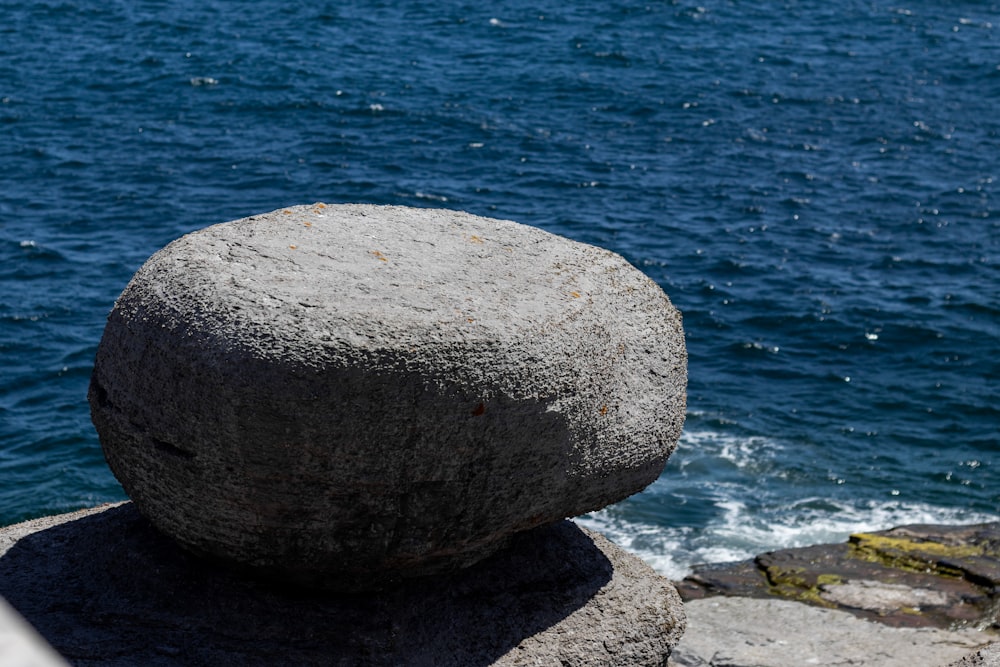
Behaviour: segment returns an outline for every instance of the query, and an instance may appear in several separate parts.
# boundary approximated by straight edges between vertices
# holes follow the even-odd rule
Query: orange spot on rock
[[[573,298],[580,298],[581,294],[579,292],[575,291],[574,291],[570,293]]]
[[[297,246],[295,245],[289,245],[289,248],[293,250],[297,249]]]
[[[602,416],[607,414],[608,410],[608,406],[604,405],[600,408],[600,411],[599,411]]]
[[[469,240],[474,243],[481,244],[484,242],[482,238],[476,235],[472,235]]]
[[[371,251],[371,254],[375,256],[378,259],[383,262],[387,262],[388,260],[386,256],[384,255],[379,251]]]

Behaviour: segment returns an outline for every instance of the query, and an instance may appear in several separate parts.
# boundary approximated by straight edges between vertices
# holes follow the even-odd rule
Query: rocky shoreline
[[[997,630],[1000,580],[1000,522],[965,526],[908,525],[877,532],[853,534],[847,542],[771,551],[742,562],[700,566],[676,586],[685,601],[717,596],[790,599],[826,608],[843,610],[865,619],[896,627],[972,628],[979,630]]]
[[[909,525],[878,532],[854,534],[846,543],[819,545],[768,552],[746,561],[701,566],[676,585],[684,601],[689,627],[669,662],[678,667],[789,667],[801,665],[879,665],[884,667],[1000,665],[1000,655],[991,647],[958,661],[963,655],[997,639],[1000,577],[1000,522],[967,526]]]

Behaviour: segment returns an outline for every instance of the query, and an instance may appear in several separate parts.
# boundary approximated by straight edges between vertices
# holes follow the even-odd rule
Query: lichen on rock
[[[861,617],[894,626],[989,629],[998,627],[997,609],[1000,605],[1000,522],[967,526],[908,525],[884,531],[854,534],[846,543],[778,550],[761,554],[749,561],[696,567],[693,573],[677,585],[682,597],[689,600],[720,595],[787,598],[821,607],[843,609]]]

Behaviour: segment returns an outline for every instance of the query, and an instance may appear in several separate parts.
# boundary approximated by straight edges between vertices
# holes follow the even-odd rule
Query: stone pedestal
[[[153,529],[130,502],[0,528],[0,592],[57,650],[77,665],[258,665],[429,666],[442,667],[547,665],[644,667],[662,666],[684,630],[684,611],[672,586],[637,558],[567,521],[516,535],[510,547],[469,568],[444,575],[411,580],[394,589],[358,595],[308,591],[235,575],[227,568],[192,556]]]

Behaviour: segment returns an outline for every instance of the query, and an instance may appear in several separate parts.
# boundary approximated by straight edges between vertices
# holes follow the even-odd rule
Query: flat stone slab
[[[158,533],[130,502],[0,528],[0,592],[72,665],[112,667],[198,665],[488,666],[516,667],[534,665],[661,667],[684,630],[684,611],[673,587],[646,564],[601,537],[566,521],[516,535],[509,547],[467,569],[452,574],[413,579],[391,590],[366,594],[323,593],[264,583],[195,557]]]
[[[849,665],[875,667],[942,667],[995,639],[997,635],[971,630],[951,631],[935,628],[897,628],[864,620],[844,611],[819,608],[790,600],[722,597],[714,597],[685,602],[688,624],[686,633],[671,655],[668,667],[828,667]]]
[[[959,526],[933,525],[909,525],[878,532],[853,534],[848,542],[779,550],[762,554],[749,561],[698,566],[677,588],[686,601],[719,595],[762,598],[781,597],[828,608],[844,610],[863,618],[894,626],[948,628],[966,626],[980,629],[997,628],[997,592],[1000,588],[1000,523]]]
[[[680,317],[658,285],[614,253],[523,225],[451,211],[378,206],[314,204],[216,225],[185,236],[158,252],[137,272],[115,305],[98,350],[89,398],[109,466],[138,507],[157,527],[190,550],[283,578],[338,588],[373,588],[396,579],[466,566],[496,550],[514,533],[603,507],[639,491],[658,477],[680,434],[685,412],[686,355]]]

